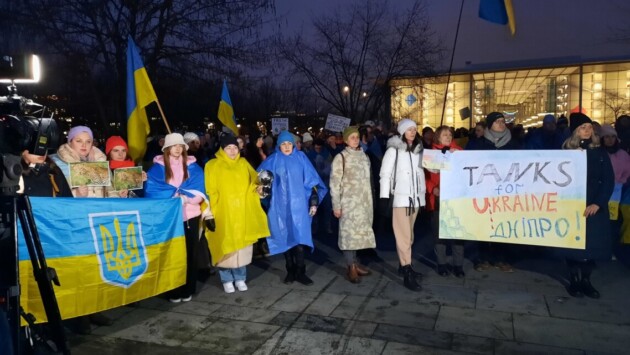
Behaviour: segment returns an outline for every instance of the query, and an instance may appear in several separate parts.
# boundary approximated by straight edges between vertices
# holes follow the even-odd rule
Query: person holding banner
[[[267,238],[270,255],[284,253],[287,273],[283,283],[291,284],[294,280],[305,285],[312,285],[313,281],[305,274],[304,247],[313,248],[313,243],[311,229],[312,218],[316,214],[318,206],[327,193],[328,189],[309,160],[303,152],[294,149],[295,142],[291,133],[287,131],[282,131],[277,140],[276,153],[272,154],[258,167],[258,171],[269,170],[274,176],[272,187],[270,206],[268,212],[268,220],[271,236]]]
[[[347,266],[347,276],[349,281],[353,283],[360,283],[360,276],[366,276],[370,274],[369,270],[357,262],[357,250],[361,250],[376,247],[374,232],[372,228],[373,215],[372,180],[370,161],[368,157],[359,146],[359,131],[357,127],[351,126],[344,129],[343,135],[346,148],[333,159],[330,183],[330,191],[334,216],[339,219],[339,235],[338,244],[344,255]]]
[[[91,129],[85,126],[75,126],[69,130],[67,138],[68,142],[59,147],[56,154],[49,156],[63,172],[69,185],[70,183],[70,163],[106,161],[108,157],[100,150],[93,146],[94,138]],[[80,186],[72,188],[73,197],[107,197],[106,187],[102,186]]]
[[[423,145],[417,131],[417,123],[409,119],[402,119],[397,126],[398,134],[390,138],[387,143],[387,149],[383,158],[380,174],[380,190],[379,209],[383,215],[387,215],[391,213],[393,230],[396,241],[396,247],[402,272],[404,277],[404,286],[413,291],[419,291],[421,287],[416,280],[417,273],[412,269],[412,246],[414,239],[414,225],[421,207],[425,206],[425,194],[426,190],[425,177],[421,165]]]
[[[262,186],[256,186],[257,174],[245,158],[240,156],[237,139],[230,135],[224,135],[221,139],[220,148],[216,154],[216,158],[209,161],[204,168],[206,193],[210,198],[210,207],[215,219],[214,225],[210,222],[206,223],[207,227],[206,234],[211,252],[213,266],[218,266],[220,278],[226,293],[235,293],[235,286],[240,291],[246,291],[246,266],[252,262],[252,245],[262,238],[268,237],[270,233],[267,223],[267,218],[261,206],[260,199],[262,192]]]
[[[425,170],[426,183],[427,205],[426,211],[430,214],[430,219],[431,227],[435,240],[434,250],[436,255],[437,267],[437,273],[441,276],[449,276],[449,268],[446,255],[447,244],[451,246],[453,261],[453,273],[457,278],[461,278],[465,276],[463,269],[464,253],[464,246],[463,241],[454,239],[439,239],[439,232],[440,181],[440,175],[439,170],[433,171]],[[453,141],[453,134],[450,127],[446,126],[440,126],[435,131],[434,138],[433,149],[440,150],[445,154],[463,149]]]
[[[587,165],[586,208],[584,212],[586,219],[586,246],[585,250],[577,249],[562,249],[561,255],[565,257],[569,271],[569,284],[566,288],[569,294],[574,297],[581,297],[585,295],[591,298],[600,298],[600,293],[593,286],[590,281],[590,277],[595,265],[595,260],[610,260],[612,253],[612,248],[609,217],[608,202],[614,189],[614,174],[610,159],[606,151],[600,148],[600,139],[594,131],[591,119],[583,113],[571,113],[570,118],[570,128],[573,134],[563,143],[563,149],[578,149],[585,150]]]
[[[505,118],[501,112],[492,112],[486,116],[486,126],[483,137],[479,138],[476,143],[471,148],[471,150],[517,150],[518,146],[506,125]],[[514,270],[511,264],[507,261],[509,246],[501,243],[477,242],[478,256],[474,264],[475,271],[483,271],[487,270],[493,266],[504,272],[512,273]]]
[[[180,198],[184,207],[183,214],[186,244],[186,254],[187,266],[186,283],[180,287],[170,292],[169,300],[173,303],[188,302],[196,291],[197,271],[197,248],[199,236],[199,223],[201,212],[200,203],[206,200],[203,173],[200,167],[196,163],[196,159],[187,155],[188,146],[185,142],[183,136],[177,132],[166,135],[162,150],[164,154],[154,157],[154,164],[147,173],[148,179],[145,184],[144,190],[146,198]],[[204,217],[209,216],[204,213]]]

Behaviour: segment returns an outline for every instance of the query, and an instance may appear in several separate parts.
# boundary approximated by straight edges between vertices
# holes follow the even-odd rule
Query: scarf
[[[131,160],[118,161],[110,160],[109,162],[109,166],[111,170],[117,169],[120,168],[125,168],[134,167],[135,165],[135,163]]]
[[[589,146],[592,142],[591,138],[587,139],[580,140],[579,147],[586,150],[587,148],[588,150]]]
[[[511,133],[509,129],[504,130],[503,132],[499,132],[493,131],[489,129],[485,129],[484,133],[484,137],[490,141],[494,144],[496,148],[500,148],[506,145],[510,142],[512,138]]]

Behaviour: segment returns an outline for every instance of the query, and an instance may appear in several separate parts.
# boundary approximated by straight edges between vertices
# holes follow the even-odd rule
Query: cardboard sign
[[[344,129],[350,125],[352,119],[341,116],[330,114],[328,114],[325,126],[324,128],[327,130],[334,132],[343,132]]]
[[[289,130],[289,119],[287,118],[282,118],[278,117],[278,118],[274,117],[273,119],[272,117],[272,134],[275,136],[279,135],[281,131],[285,130]]]
[[[440,216],[439,239],[457,239],[580,249],[585,249],[586,220],[583,214],[586,204],[586,156],[584,151],[574,150],[542,151],[530,150],[526,151],[457,151],[450,155],[450,170],[442,170],[440,174]]]

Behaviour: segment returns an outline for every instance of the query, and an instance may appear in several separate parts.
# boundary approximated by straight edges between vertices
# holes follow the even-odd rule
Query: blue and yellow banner
[[[508,25],[512,36],[514,36],[516,31],[515,17],[512,2],[512,0],[480,0],[479,17],[490,22],[504,25]]]
[[[147,144],[146,140],[150,130],[145,108],[152,102],[157,101],[157,97],[154,90],[143,63],[138,50],[132,38],[128,36],[127,61],[127,93],[126,98],[127,132],[129,156],[135,161],[140,160],[145,155]]]
[[[586,207],[586,152],[578,150],[531,150],[527,151],[458,151],[449,155],[449,161],[445,169],[440,170],[440,212],[439,239],[457,239],[581,249],[585,249],[586,237],[586,221],[583,214]]]
[[[54,288],[62,319],[86,315],[138,301],[184,285],[186,273],[186,250],[182,217],[181,199],[159,199],[35,198],[31,200],[33,213],[48,266],[55,268],[61,285]],[[39,322],[46,322],[46,317],[37,283],[34,279],[32,266],[21,228],[18,228],[19,265],[21,289],[21,305],[27,313],[33,313]]]

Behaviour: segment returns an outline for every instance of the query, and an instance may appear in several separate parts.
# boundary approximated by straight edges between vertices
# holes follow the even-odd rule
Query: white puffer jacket
[[[421,143],[411,152],[407,152],[407,146],[399,136],[392,136],[387,143],[387,149],[383,158],[380,173],[380,198],[389,198],[390,188],[394,188],[394,167],[396,166],[396,179],[394,195],[393,207],[411,207],[418,208],[425,205],[425,194],[426,190],[425,177],[423,170],[421,166],[423,148]],[[398,153],[397,163],[396,161],[396,149]]]

